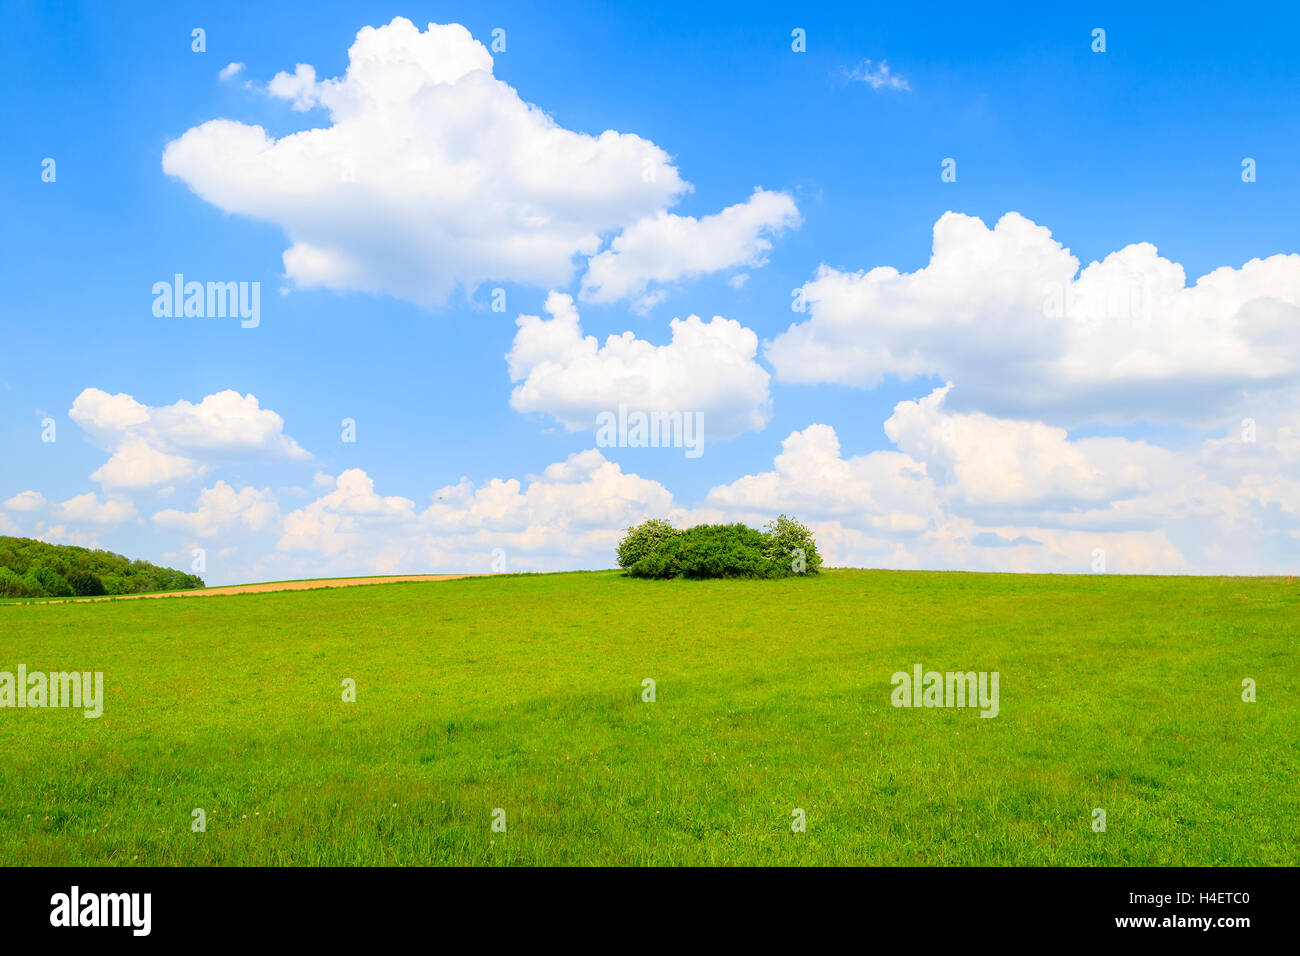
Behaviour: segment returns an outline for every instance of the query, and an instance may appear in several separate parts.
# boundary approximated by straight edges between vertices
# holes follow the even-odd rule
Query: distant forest
[[[201,588],[205,586],[200,577],[105,551],[65,545],[55,545],[28,538],[0,536],[0,597],[56,597],[117,595]]]

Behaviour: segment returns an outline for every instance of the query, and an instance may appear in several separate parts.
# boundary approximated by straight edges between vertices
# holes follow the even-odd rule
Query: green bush
[[[762,556],[763,538],[761,532],[743,524],[737,523],[725,525],[703,525],[694,527],[683,533],[679,550],[678,569],[682,576],[696,579],[726,577],[770,577]]]
[[[99,596],[105,594],[105,588],[100,578],[93,573],[76,567],[66,575],[67,582],[77,596]]]
[[[628,568],[656,553],[664,544],[673,540],[680,534],[669,522],[661,519],[650,519],[626,530],[626,535],[619,544],[617,550],[617,560],[620,567]]]
[[[670,543],[664,548],[641,559],[627,569],[628,576],[642,578],[671,578],[677,576],[679,566],[676,552],[678,546],[674,543]]]
[[[135,594],[152,592],[161,590],[157,583],[148,575],[144,574],[136,574],[127,579],[127,593]]]
[[[26,579],[42,592],[37,596],[56,597],[68,597],[73,596],[73,590],[66,580],[50,567],[39,565],[29,570]]]
[[[22,598],[42,596],[35,587],[21,575],[7,567],[0,567],[0,596],[12,598]]]
[[[103,576],[102,581],[105,593],[109,595],[119,595],[127,593],[125,581],[121,576],[112,574]]]
[[[764,558],[774,565],[786,568],[786,574],[818,573],[823,561],[817,549],[811,530],[801,523],[783,514],[765,527]]]
[[[822,563],[810,530],[795,520],[782,515],[762,532],[741,523],[697,526],[683,531],[675,531],[665,522],[645,522],[631,529],[619,547],[619,562],[631,577],[664,579],[680,577],[695,579],[714,578],[771,578],[803,573],[817,573]],[[657,528],[668,527],[672,534],[653,536],[646,528],[653,523]]]

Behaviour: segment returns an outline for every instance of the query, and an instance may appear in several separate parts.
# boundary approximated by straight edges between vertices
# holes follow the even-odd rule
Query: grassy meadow
[[[1300,863],[1300,584],[1283,579],[1020,575],[835,570],[810,578],[746,581],[637,581],[613,572],[512,576],[205,598],[0,606],[0,671],[103,671],[106,701],[97,721],[72,710],[0,709],[0,861],[7,865],[851,864],[1240,865]],[[999,671],[1000,715],[983,720],[976,709],[895,709],[890,676],[919,664],[936,671]],[[1256,680],[1258,701],[1242,702],[1242,678]],[[193,809],[206,811],[206,833],[191,832]],[[356,703],[341,701],[344,678],[356,680]],[[793,809],[806,811],[806,832],[791,832]],[[1106,810],[1106,832],[1093,832],[1093,808]],[[505,833],[491,830],[494,809],[505,810]],[[643,702],[643,679],[655,680],[655,702]]]

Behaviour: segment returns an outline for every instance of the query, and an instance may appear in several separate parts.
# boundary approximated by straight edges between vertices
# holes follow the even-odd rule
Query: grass
[[[103,670],[107,703],[98,721],[67,710],[0,710],[0,860],[9,865],[842,864],[1247,865],[1300,863],[1300,583],[1269,579],[832,571],[810,579],[702,582],[629,580],[614,572],[496,577],[171,601],[137,601],[0,607],[0,671]],[[892,708],[890,675],[920,662],[928,669],[1000,672],[1000,716],[981,720],[976,710]],[[357,702],[341,702],[342,679],[356,680]],[[1241,701],[1245,677],[1257,681],[1258,702]],[[206,811],[207,832],[191,832],[192,809]],[[793,809],[806,811],[807,832],[791,832]],[[655,679],[657,701],[642,702],[642,679]],[[1105,833],[1092,831],[1093,808],[1107,811]],[[494,808],[505,810],[506,832],[490,830]]]

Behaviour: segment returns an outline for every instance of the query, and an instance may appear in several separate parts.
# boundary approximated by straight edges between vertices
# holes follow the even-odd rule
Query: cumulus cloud
[[[748,200],[699,219],[662,212],[631,225],[613,240],[609,249],[590,259],[581,284],[580,299],[599,304],[635,297],[637,311],[646,312],[665,294],[662,290],[645,293],[648,285],[666,285],[685,278],[738,267],[756,268],[764,265],[772,245],[771,238],[799,225],[800,219],[794,200],[785,193],[757,189]]]
[[[944,406],[953,389],[948,385],[919,400],[899,402],[884,428],[897,449],[846,457],[832,428],[814,424],[787,437],[771,469],[713,488],[692,515],[695,520],[743,520],[756,525],[783,510],[811,523],[830,563],[886,567],[958,568],[976,570],[1088,572],[1101,551],[1108,571],[1277,573],[1293,571],[1300,530],[1300,412],[1261,408],[1267,428],[1251,420],[1222,437],[1177,450],[1117,437],[1073,438],[1064,430],[1037,422],[950,411]]]
[[[883,60],[873,67],[873,61],[868,59],[850,70],[846,70],[845,75],[849,80],[864,83],[874,90],[887,89],[902,91],[910,90],[910,85],[906,79],[892,72],[886,61]]]
[[[91,492],[69,499],[55,506],[53,512],[56,517],[69,521],[99,524],[119,524],[136,517],[136,509],[132,503],[123,499],[109,499],[101,502],[95,493]]]
[[[38,539],[47,543],[67,545],[96,549],[100,548],[100,540],[98,534],[93,532],[69,528],[63,525],[59,525],[50,528],[40,534]]]
[[[274,76],[266,91],[300,110],[325,109],[330,123],[276,139],[260,127],[220,118],[191,129],[165,147],[162,168],[222,210],[278,224],[292,243],[284,254],[285,274],[299,286],[386,293],[424,305],[440,305],[457,286],[469,290],[490,279],[554,288],[572,280],[575,255],[594,256],[605,235],[664,210],[689,188],[661,148],[639,136],[608,130],[595,136],[568,130],[493,75],[493,57],[463,26],[429,24],[424,32],[400,16],[386,26],[362,28],[351,47],[345,76],[319,80],[310,64]]]
[[[100,446],[112,452],[110,459],[90,477],[107,488],[138,489],[192,479],[209,471],[212,461],[241,460],[307,460],[311,456],[283,431],[283,419],[271,410],[261,408],[256,397],[229,390],[209,395],[196,405],[184,399],[170,406],[148,407],[126,394],[111,395],[97,388],[87,388],[75,400],[69,414]]]
[[[371,476],[359,469],[315,477],[316,499],[282,516],[275,492],[219,482],[201,492],[192,511],[164,510],[153,516],[153,527],[202,539],[220,538],[225,548],[249,556],[238,563],[240,579],[331,574],[487,570],[498,555],[512,571],[610,566],[620,530],[647,517],[667,517],[680,526],[706,521],[743,521],[758,526],[784,511],[811,523],[828,564],[874,567],[1089,572],[1101,553],[1110,572],[1290,573],[1300,544],[1300,414],[1283,406],[1260,408],[1260,418],[1199,444],[1170,450],[1122,438],[1079,438],[1042,423],[951,411],[945,405],[954,390],[946,386],[919,399],[898,403],[884,428],[895,447],[849,456],[831,426],[815,423],[785,438],[771,468],[716,486],[695,506],[684,506],[661,483],[626,472],[595,449],[575,454],[531,477],[458,482],[435,490],[423,509],[406,496],[382,493]],[[47,541],[98,542],[92,529],[134,517],[130,502],[85,494],[51,507],[60,524],[35,529]],[[271,552],[253,537],[277,541]]]
[[[656,482],[626,473],[594,449],[573,455],[527,480],[495,478],[478,485],[466,479],[435,491],[429,506],[420,512],[409,498],[377,495],[372,478],[356,468],[338,475],[334,491],[285,516],[279,550],[313,567],[326,567],[341,560],[353,568],[360,562],[379,574],[404,570],[487,570],[498,548],[509,569],[547,569],[607,566],[621,528],[649,516],[669,513],[673,496]]]
[[[278,545],[279,550],[312,552],[327,557],[334,557],[350,549],[362,549],[379,526],[391,526],[415,519],[416,507],[414,501],[398,496],[383,497],[375,493],[373,479],[360,469],[350,469],[339,475],[332,490],[305,507],[294,511],[285,517],[283,534]],[[391,533],[386,527],[384,535]]]
[[[864,528],[914,535],[926,529],[939,515],[935,490],[923,464],[899,452],[879,451],[846,459],[842,457],[838,435],[829,425],[815,424],[786,437],[770,471],[740,478],[730,484],[711,489],[702,506],[770,518],[783,509],[811,517],[849,519]]]
[[[219,80],[226,81],[232,79],[239,75],[245,68],[245,64],[241,62],[230,62],[218,72]]]
[[[7,510],[21,512],[30,512],[39,510],[45,506],[46,500],[41,493],[29,490],[17,494],[3,502],[0,506]]]
[[[1212,271],[1188,287],[1182,266],[1161,257],[1149,242],[1128,246],[1079,271],[1079,261],[1044,228],[1015,213],[1005,214],[991,230],[978,218],[948,212],[936,222],[930,264],[910,274],[886,266],[851,274],[823,265],[801,291],[810,315],[768,343],[764,353],[781,381],[874,387],[886,376],[934,376],[957,385],[954,397],[963,408],[1059,423],[1171,420],[1201,424],[1221,423],[1236,413],[1243,393],[1296,386],[1300,374],[1300,255],[1278,255]]]
[[[108,488],[137,489],[162,485],[175,481],[191,480],[209,471],[209,466],[189,458],[160,451],[143,438],[125,438],[114,450],[109,460],[92,474],[91,478]]]
[[[1042,421],[963,410],[953,404],[962,387],[950,384],[896,405],[882,428],[892,447],[848,455],[833,428],[817,422],[787,435],[769,468],[715,486],[693,507],[676,500],[666,486],[621,469],[594,449],[575,454],[529,477],[461,481],[433,491],[424,507],[405,496],[385,492],[361,469],[315,474],[311,490],[287,489],[313,500],[284,514],[274,491],[217,481],[200,492],[192,510],[166,509],[153,515],[152,527],[198,539],[220,538],[222,550],[248,556],[237,563],[240,579],[336,574],[487,570],[498,554],[513,571],[609,566],[622,529],[647,517],[667,517],[679,525],[735,519],[759,526],[782,511],[811,523],[828,563],[877,567],[1088,572],[1101,553],[1110,572],[1292,573],[1300,546],[1300,419],[1295,392],[1280,392],[1254,405],[1253,414],[1199,442],[1189,439],[1173,448],[1116,436],[1081,436]],[[95,436],[183,448],[287,449],[280,423],[239,395],[214,407],[246,415],[263,428],[189,428],[206,403],[150,408],[129,397],[87,390],[75,416]],[[86,493],[55,504],[31,490],[3,501],[0,529],[16,530],[11,516],[35,522],[34,533],[47,540],[97,543],[96,530],[134,519],[135,506],[117,493]],[[582,338],[570,296],[554,295],[548,303],[551,320],[522,317],[514,362],[526,379],[548,362],[565,371],[607,351]],[[610,365],[601,375],[619,380],[621,366]],[[641,348],[630,335],[611,339]],[[558,340],[554,322],[568,329]],[[627,367],[652,367],[639,359]]]
[[[1094,549],[1106,550],[1112,571],[1156,571],[1182,569],[1187,561],[1161,530],[1038,528],[1027,514],[1023,524],[987,524],[948,509],[948,490],[930,476],[926,462],[895,451],[879,451],[848,458],[842,456],[836,434],[828,425],[814,425],[788,436],[771,470],[711,489],[701,507],[692,512],[693,520],[741,520],[756,525],[781,512],[796,514],[812,527],[828,564],[906,569],[933,568],[982,570],[1089,571]]]
[[[122,433],[134,426],[147,424],[149,417],[149,409],[128,394],[111,395],[97,388],[87,388],[75,398],[70,415],[83,429],[103,435]]]
[[[271,490],[246,487],[237,490],[223,481],[218,481],[214,486],[203,490],[198,497],[195,511],[186,513],[176,509],[167,509],[154,514],[153,521],[158,527],[181,531],[199,538],[211,538],[241,528],[256,532],[269,527],[279,517],[279,504]]]
[[[559,420],[570,430],[593,428],[598,412],[616,410],[621,403],[644,412],[702,412],[705,437],[710,440],[728,439],[748,430],[761,430],[770,416],[769,373],[757,363],[757,335],[736,321],[717,316],[706,322],[695,316],[671,321],[672,342],[659,347],[638,338],[631,332],[609,336],[602,347],[593,336],[583,336],[572,296],[551,292],[544,306],[551,319],[521,314],[517,320],[518,330],[507,358],[511,380],[519,383],[511,394],[511,406],[521,412],[542,412]]]
[[[943,405],[953,386],[948,385],[917,401],[901,401],[883,427],[887,435],[903,452],[925,462],[929,473],[946,492],[945,502],[951,507],[1041,512],[1046,507],[1073,508],[1126,498],[1176,484],[1185,476],[1177,455],[1146,443],[1116,438],[1070,439],[1065,429],[1027,420],[1000,419],[981,413],[948,413]]]

